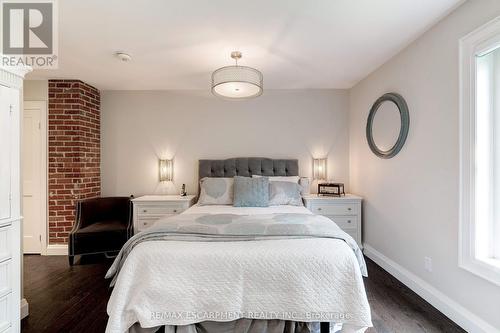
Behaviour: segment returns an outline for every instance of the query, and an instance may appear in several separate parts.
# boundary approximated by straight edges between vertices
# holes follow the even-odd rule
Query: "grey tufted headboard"
[[[199,160],[199,179],[206,177],[224,177],[245,176],[249,177],[253,175],[272,176],[299,176],[298,159],[280,159],[258,158],[250,157],[252,158],[234,158],[222,160]]]

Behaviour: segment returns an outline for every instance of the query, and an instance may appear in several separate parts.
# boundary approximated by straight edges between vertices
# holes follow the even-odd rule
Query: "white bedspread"
[[[371,326],[371,315],[358,263],[352,250],[341,239],[297,239],[233,242],[186,242],[172,241],[168,242],[152,241],[139,244],[128,256],[119,274],[108,305],[109,320],[106,332],[122,333],[138,321],[142,327],[154,327],[164,325],[184,325],[208,320],[217,321],[229,321],[241,318],[270,319],[282,319],[298,321],[329,321],[345,323],[345,331]],[[296,213],[304,213],[305,207],[279,207],[242,209],[228,206],[195,206],[183,214],[216,213],[266,214],[298,209]]]

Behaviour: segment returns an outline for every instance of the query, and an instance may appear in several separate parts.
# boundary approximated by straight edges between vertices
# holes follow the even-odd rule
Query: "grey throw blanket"
[[[259,241],[282,239],[322,238],[342,239],[351,248],[357,259],[362,275],[367,277],[367,270],[363,255],[354,239],[342,230],[329,219],[323,216],[308,214],[280,214],[258,215],[208,214],[181,214],[176,216],[159,220],[156,224],[147,230],[137,234],[127,241],[106,274],[106,278],[112,278],[111,287],[115,284],[119,272],[130,252],[140,243],[152,241],[177,241],[210,242]]]

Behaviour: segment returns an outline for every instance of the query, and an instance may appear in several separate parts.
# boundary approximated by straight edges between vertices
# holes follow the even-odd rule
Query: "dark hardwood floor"
[[[29,304],[29,316],[22,320],[22,332],[104,332],[107,320],[106,306],[110,293],[108,280],[103,279],[111,260],[99,257],[89,257],[69,268],[67,257],[59,256],[46,256],[26,255],[24,259],[24,292]],[[372,312],[373,327],[366,331],[370,333],[409,332],[464,332],[462,329],[370,260],[366,259],[370,277],[364,280]]]

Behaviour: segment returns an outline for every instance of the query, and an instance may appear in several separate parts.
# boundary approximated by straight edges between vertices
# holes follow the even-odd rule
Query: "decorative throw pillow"
[[[233,202],[233,186],[234,182],[233,178],[205,177],[200,180],[200,194],[198,204],[203,205],[231,205]]]
[[[306,195],[310,194],[310,187],[311,183],[309,178],[305,177],[293,176],[271,176],[269,177],[268,177],[270,182],[281,181],[296,183],[298,183],[301,187],[300,195]],[[259,175],[253,175],[252,177],[258,178],[263,176]]]
[[[300,187],[301,185],[301,189],[300,194],[304,196],[310,194],[310,189],[311,183],[309,178],[305,177],[300,177],[299,182]]]
[[[253,178],[247,177],[234,176],[234,199],[233,206],[238,207],[267,207],[269,204],[269,179],[266,177]]]
[[[284,181],[273,181],[269,183],[269,206],[280,205],[290,205],[301,206],[303,205],[302,201],[301,192],[302,187],[296,183]]]
[[[266,178],[268,178],[270,182],[277,181],[282,181],[298,183],[300,178],[299,176],[270,176]],[[252,175],[253,178],[259,178],[264,176],[258,175]]]

